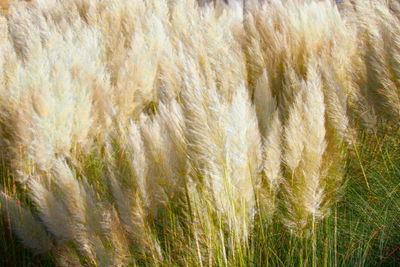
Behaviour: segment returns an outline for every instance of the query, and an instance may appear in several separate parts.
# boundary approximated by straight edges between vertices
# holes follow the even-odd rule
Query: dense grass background
[[[255,218],[256,222],[247,244],[243,244],[235,251],[236,255],[226,260],[221,255],[219,265],[257,266],[397,266],[400,262],[400,153],[400,131],[389,125],[381,125],[378,132],[366,131],[360,131],[358,145],[354,146],[348,153],[344,180],[345,186],[340,195],[339,201],[332,207],[331,212],[322,222],[316,225],[315,236],[304,233],[303,237],[293,235],[277,220],[272,223],[265,222],[262,215]],[[21,245],[8,227],[6,215],[0,221],[0,266],[51,266],[55,265],[51,255],[35,255]],[[178,231],[185,222],[176,221],[173,212],[164,218],[170,226],[169,230],[161,229],[158,234],[160,238],[166,258],[160,265],[176,265],[177,244],[180,244],[181,253],[187,249],[186,244],[172,239],[173,233],[166,233],[162,231]],[[1,184],[11,192],[18,195],[18,191],[7,171],[3,166],[1,178]],[[150,259],[143,259],[138,265],[152,265]],[[93,158],[92,168],[94,173],[100,167]],[[190,256],[186,260],[187,265],[196,264]]]
[[[46,1],[36,1],[31,5],[17,2],[8,15],[0,17],[0,67],[0,147],[4,161],[0,164],[0,233],[0,266],[121,266],[128,265],[151,266],[399,266],[399,187],[398,162],[400,103],[400,31],[400,1],[368,1],[356,0],[343,5],[340,12],[332,1],[266,1],[261,8],[219,5],[198,7],[194,0],[92,1],[57,1],[50,7]],[[44,255],[34,255],[23,244],[35,251],[52,251]]]

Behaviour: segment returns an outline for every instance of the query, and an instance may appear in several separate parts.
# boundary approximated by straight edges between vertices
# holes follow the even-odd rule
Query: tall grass
[[[0,112],[1,182],[0,208],[3,215],[1,249],[5,264],[25,264],[29,261],[64,266],[186,265],[257,266],[321,266],[395,264],[398,259],[396,219],[398,215],[397,149],[399,108],[399,46],[400,6],[398,1],[349,1],[338,6],[330,1],[247,1],[243,4],[186,0],[115,1],[37,0],[32,2],[14,2],[0,19]]]

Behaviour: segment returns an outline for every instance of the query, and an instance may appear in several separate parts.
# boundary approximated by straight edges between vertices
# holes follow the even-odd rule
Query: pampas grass
[[[356,157],[362,171],[362,182],[371,190],[366,171],[362,163],[360,132],[376,136],[381,126],[393,134],[400,114],[399,25],[399,5],[397,1],[346,1],[338,6],[331,1],[220,1],[169,0],[129,1],[36,0],[31,2],[14,1],[0,18],[0,123],[2,172],[6,173],[0,197],[1,210],[21,244],[37,253],[50,253],[58,265],[126,266],[131,265],[278,265],[293,264],[318,266],[323,257],[325,265],[338,264],[337,214],[346,190],[344,178],[349,159]],[[289,248],[285,257],[276,256],[285,245]],[[327,246],[322,248],[318,238],[324,234]]]

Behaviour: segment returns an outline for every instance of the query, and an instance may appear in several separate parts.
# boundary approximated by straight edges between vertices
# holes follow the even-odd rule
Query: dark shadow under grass
[[[5,214],[1,214],[1,206],[0,208],[0,266],[55,266],[54,260],[51,255],[36,255],[22,245],[21,243],[13,233],[9,223],[10,218]],[[23,198],[22,190],[14,181],[7,168],[7,164],[2,160],[0,160],[0,182],[1,188],[5,188],[10,195],[16,196],[24,202],[24,204],[29,205],[28,200]]]

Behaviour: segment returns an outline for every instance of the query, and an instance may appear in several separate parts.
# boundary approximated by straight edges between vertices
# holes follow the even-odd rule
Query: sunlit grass
[[[333,206],[330,214],[316,225],[314,236],[310,233],[292,235],[276,216],[272,222],[261,214],[255,216],[249,239],[232,250],[232,246],[228,245],[229,240],[224,240],[219,233],[208,233],[218,238],[208,245],[216,255],[209,255],[209,250],[199,249],[196,245],[196,237],[194,236],[190,216],[183,220],[181,207],[169,207],[166,214],[162,214],[163,222],[160,222],[156,234],[160,242],[164,259],[159,265],[178,265],[199,266],[205,263],[220,266],[361,266],[396,266],[400,259],[400,249],[398,243],[400,239],[400,164],[400,141],[398,133],[389,127],[381,126],[379,133],[367,132],[360,132],[359,159],[352,150],[346,158],[345,190],[340,193],[339,201]],[[43,256],[36,256],[23,247],[7,226],[7,216],[1,220],[0,257],[3,266],[26,266],[31,263],[37,266],[49,266],[54,264],[51,255]],[[3,172],[2,183],[9,191],[17,194],[7,172]],[[92,172],[94,177],[100,167],[98,162],[94,157],[87,166],[86,172]],[[138,258],[137,265],[151,265],[155,263],[152,258]],[[364,169],[369,186],[367,185],[362,169]]]
[[[6,15],[0,15],[0,231],[0,254],[3,265],[124,266],[389,266],[399,261],[399,136],[398,121],[400,117],[400,32],[400,2],[379,0],[346,2],[339,8],[331,1],[267,1],[253,5],[217,4],[199,6],[196,0],[100,1],[13,2]]]

